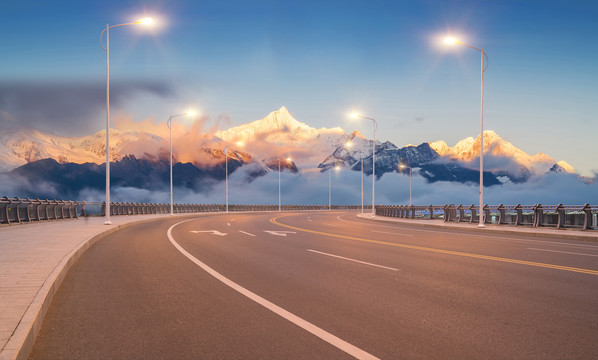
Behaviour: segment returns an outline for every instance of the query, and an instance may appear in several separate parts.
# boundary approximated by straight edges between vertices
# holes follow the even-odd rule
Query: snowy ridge
[[[486,130],[483,137],[484,145],[484,154],[490,154],[514,159],[517,163],[527,168],[533,173],[539,174],[546,173],[557,161],[553,158],[543,153],[539,153],[535,155],[530,155],[506,141],[499,136],[492,130]],[[429,143],[432,148],[442,156],[448,156],[455,159],[466,161],[470,161],[479,157],[480,147],[480,137],[478,136],[475,140],[471,137],[465,138],[452,147],[449,147],[446,142],[441,140]],[[559,165],[569,173],[575,173],[574,168],[564,161],[558,161]]]

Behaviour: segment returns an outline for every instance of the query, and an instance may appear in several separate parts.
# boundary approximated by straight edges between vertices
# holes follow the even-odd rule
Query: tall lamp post
[[[127,23],[110,26],[107,24],[105,29],[102,32],[100,36],[100,42],[102,47],[106,53],[106,126],[106,203],[105,210],[106,216],[105,225],[111,225],[110,214],[110,165],[109,142],[109,128],[110,124],[109,101],[109,30],[116,27],[141,24],[149,25],[154,21],[149,17],[131,23]],[[103,36],[106,32],[106,47],[103,43]]]
[[[404,165],[403,164],[399,165],[399,167],[400,169],[409,168],[409,204],[411,207],[412,203],[412,184],[411,186],[412,180],[412,167],[410,166]]]
[[[281,211],[281,160],[282,159],[278,158],[278,165],[279,169],[278,176],[279,184],[278,188],[279,206],[279,211]],[[287,163],[291,161],[291,159],[290,157],[285,160]]]
[[[469,45],[462,43],[456,39],[451,37],[445,38],[445,43],[453,45],[462,45],[471,48],[480,52],[481,64],[480,70],[481,76],[481,85],[480,118],[480,178],[479,201],[479,222],[478,227],[481,228],[485,227],[484,223],[483,208],[483,87],[484,73],[488,66],[488,57],[483,48],[479,48]],[[484,63],[484,58],[486,60]]]
[[[167,124],[169,128],[170,138],[170,216],[174,215],[173,210],[173,154],[172,131],[172,120],[176,117],[182,116],[191,115],[191,112],[188,112],[184,113],[175,115],[171,115],[167,121]]]
[[[376,143],[375,145],[376,140],[375,133],[377,125],[377,123],[374,118],[363,116],[359,114],[354,113],[352,116],[354,118],[360,118],[364,119],[371,120],[373,125],[373,134],[372,157],[372,165],[373,169],[372,174],[373,175],[372,182],[372,216],[375,216],[375,149]]]

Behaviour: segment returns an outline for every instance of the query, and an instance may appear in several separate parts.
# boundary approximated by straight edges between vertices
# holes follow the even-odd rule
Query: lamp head
[[[444,39],[445,44],[450,45],[460,44],[460,43],[456,38],[452,37],[449,36]]]
[[[347,141],[345,145],[347,148],[351,148],[353,144],[352,143],[351,141]]]
[[[289,156],[286,160],[287,162],[291,162],[292,160]]]
[[[154,21],[151,17],[147,17],[142,19],[141,19],[135,22],[136,24],[151,25]]]
[[[336,165],[335,168],[336,171],[340,171],[341,169],[340,165]]]
[[[352,116],[350,117],[355,119],[360,117],[360,114],[359,114],[355,112],[354,112],[350,115]]]
[[[238,146],[244,146],[244,142],[242,141],[237,141],[236,144]]]

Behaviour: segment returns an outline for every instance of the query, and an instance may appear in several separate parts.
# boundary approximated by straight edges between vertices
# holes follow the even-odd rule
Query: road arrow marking
[[[225,236],[229,233],[223,233],[216,230],[206,230],[204,231],[189,231],[192,233],[211,233],[212,235]]]
[[[270,233],[271,235],[282,236],[286,237],[288,233],[289,234],[296,234],[296,232],[292,231],[274,231],[264,230],[264,232],[269,233]]]

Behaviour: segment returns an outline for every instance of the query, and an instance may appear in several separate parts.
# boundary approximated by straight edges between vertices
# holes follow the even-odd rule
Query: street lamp
[[[175,115],[171,115],[167,121],[167,126],[169,127],[170,137],[170,216],[174,215],[173,210],[173,155],[172,132],[172,120],[176,117],[190,115],[192,116],[194,114],[190,111],[184,113]]]
[[[400,169],[409,168],[409,204],[411,207],[412,203],[412,189],[411,185],[412,177],[412,167],[410,166],[404,165],[403,164],[399,165],[399,167]]]
[[[331,210],[331,172],[330,170],[328,171],[329,175],[329,210]],[[339,165],[335,165],[334,169],[337,171],[340,171],[340,167]]]
[[[483,85],[484,73],[488,66],[488,57],[483,48],[479,48],[469,45],[462,43],[456,39],[451,37],[445,37],[445,43],[451,45],[462,45],[476,50],[480,52],[481,62],[481,95],[480,118],[480,179],[479,202],[479,222],[478,227],[481,228],[485,227],[484,223],[483,214]],[[484,57],[487,60],[484,64]]]
[[[375,143],[376,139],[375,136],[375,132],[377,125],[377,123],[374,118],[372,118],[360,115],[360,114],[355,113],[351,115],[354,118],[360,118],[364,119],[371,120],[373,125],[373,143],[372,147],[373,151],[372,156],[372,163],[373,169],[372,176],[373,174],[372,183],[372,217],[375,216],[375,148],[376,144]]]
[[[102,32],[100,36],[100,42],[102,47],[106,53],[106,107],[107,111],[106,124],[106,205],[105,210],[106,216],[105,225],[111,225],[110,214],[110,165],[109,142],[109,128],[110,124],[109,101],[109,29],[116,27],[140,24],[149,25],[154,21],[148,17],[134,22],[110,26],[107,24],[105,29]],[[106,47],[103,43],[103,36],[106,32]]]
[[[279,184],[278,188],[279,202],[279,211],[281,211],[281,161],[280,157],[278,158],[279,172],[278,176]],[[290,157],[285,160],[287,163],[291,161],[291,159]]]

